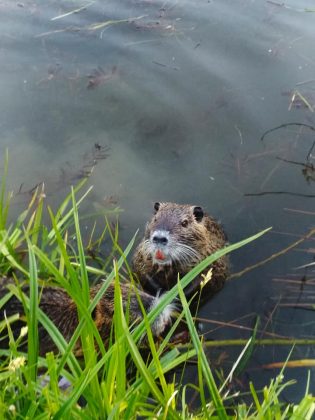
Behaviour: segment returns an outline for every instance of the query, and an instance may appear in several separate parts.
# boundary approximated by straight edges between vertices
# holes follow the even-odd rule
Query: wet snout
[[[158,245],[164,246],[168,244],[169,237],[169,233],[167,231],[163,230],[156,230],[155,232],[154,230],[152,237],[152,241],[155,245],[160,246]]]
[[[170,258],[169,257],[169,251],[168,247],[169,241],[169,232],[166,230],[156,230],[152,233],[151,237],[152,249],[152,256],[155,263],[160,264],[165,264],[169,263]]]

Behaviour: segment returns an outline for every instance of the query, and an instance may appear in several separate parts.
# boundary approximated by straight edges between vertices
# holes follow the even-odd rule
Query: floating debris
[[[295,90],[288,92],[284,92],[283,95],[289,95],[290,97],[290,101],[288,109],[290,112],[292,108],[299,109],[305,108],[311,110],[309,111],[314,112],[315,101],[315,97],[314,93],[310,92],[306,94],[302,94],[299,90],[295,89]]]
[[[56,78],[56,77],[60,72],[62,68],[61,64],[60,63],[56,63],[54,64],[50,64],[47,70],[48,74],[49,75],[41,79],[37,82],[37,85],[41,85],[42,84],[50,81]]]
[[[285,159],[286,158],[277,157],[277,159],[290,164],[302,166],[303,168],[301,172],[308,184],[312,183],[311,182],[311,181],[315,181],[315,167],[312,163],[307,160],[306,162],[299,162],[291,160]]]
[[[116,24],[127,23],[129,23],[143,18],[145,16],[138,16],[138,17],[119,20],[109,20],[101,22],[94,23],[89,25],[80,27],[78,26],[68,26],[62,29],[58,29],[50,31],[45,32],[35,35],[35,38],[40,38],[52,35],[59,33],[63,33],[68,32],[73,33],[83,31],[95,31],[101,29],[102,29],[102,32],[109,27]]]
[[[79,8],[66,13],[55,17],[50,19],[52,21],[58,20],[62,18],[66,17],[70,15],[80,13],[78,12],[86,10],[89,7],[95,3],[95,1],[93,1]]]
[[[117,66],[113,66],[111,72],[109,73],[104,71],[102,67],[98,66],[97,68],[92,71],[92,73],[87,76],[89,80],[88,79],[87,89],[94,89],[97,87],[102,85],[114,77],[114,75],[117,75]]]

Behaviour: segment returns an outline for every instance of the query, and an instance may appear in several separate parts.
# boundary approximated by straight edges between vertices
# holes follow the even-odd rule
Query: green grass
[[[10,296],[14,295],[23,302],[26,314],[28,349],[27,354],[19,350],[19,345],[24,339],[25,329],[19,339],[14,340],[13,333],[17,320],[14,316],[0,321],[0,336],[9,335],[9,345],[0,351],[0,419],[122,419],[143,418],[166,419],[228,419],[311,419],[315,409],[315,401],[306,386],[305,397],[296,405],[281,402],[280,394],[290,383],[283,382],[283,371],[262,390],[256,390],[252,383],[246,404],[229,392],[228,381],[242,364],[250,357],[255,337],[244,348],[226,380],[219,382],[211,368],[211,364],[205,354],[203,339],[197,333],[183,288],[216,259],[260,237],[265,231],[230,246],[210,256],[179,281],[160,301],[159,305],[148,314],[143,313],[143,321],[136,326],[128,324],[128,314],[123,311],[120,283],[127,273],[132,282],[132,276],[127,260],[135,240],[134,236],[123,252],[118,243],[117,231],[111,232],[108,222],[104,219],[99,239],[88,241],[88,246],[99,247],[105,235],[112,240],[111,262],[107,261],[101,266],[89,254],[82,238],[80,228],[79,208],[89,191],[83,192],[84,182],[71,191],[55,214],[49,209],[50,225],[42,223],[45,209],[43,191],[37,190],[28,206],[15,223],[8,225],[11,195],[5,193],[5,177],[3,177],[0,207],[0,267],[3,274],[13,275],[17,280],[9,286],[8,294],[0,300],[0,308],[4,307]],[[43,284],[49,282],[65,289],[78,306],[79,323],[72,338],[68,344],[56,327],[38,307]],[[115,284],[114,314],[112,337],[106,348],[90,314],[111,282]],[[183,311],[167,336],[157,342],[152,335],[150,325],[162,310],[177,297],[181,300]],[[45,357],[38,356],[38,324],[43,324],[59,350],[59,354],[47,353]],[[190,347],[169,345],[170,338],[181,318],[187,323],[191,339]],[[174,374],[175,370],[183,369],[189,360],[196,360],[197,384],[186,383]],[[90,299],[90,277],[103,278],[102,286],[94,299]],[[196,390],[200,397],[199,407],[192,410],[187,401],[190,390]],[[71,385],[67,390],[60,389],[58,383],[61,376],[67,378]],[[31,288],[28,297],[21,290],[21,279],[25,279]],[[82,355],[78,356],[74,349],[78,338],[82,344]],[[146,334],[147,350],[143,352],[141,337]]]

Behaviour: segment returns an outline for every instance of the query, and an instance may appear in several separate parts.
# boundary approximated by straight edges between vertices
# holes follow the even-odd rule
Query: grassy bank
[[[248,342],[225,380],[219,381],[214,378],[210,363],[205,354],[202,339],[197,333],[183,289],[196,275],[217,258],[258,238],[263,232],[241,242],[228,247],[205,260],[179,281],[178,285],[162,297],[158,306],[148,314],[144,313],[142,322],[136,325],[128,325],[128,314],[123,313],[120,284],[123,280],[134,281],[126,259],[133,248],[134,237],[124,251],[118,245],[117,229],[112,229],[105,218],[97,238],[93,235],[94,229],[85,244],[81,237],[79,208],[89,191],[84,191],[84,181],[69,195],[54,214],[48,207],[50,223],[43,223],[45,193],[40,187],[35,191],[27,208],[13,224],[8,224],[11,194],[7,195],[5,189],[5,177],[3,177],[0,201],[0,261],[1,273],[15,280],[8,287],[8,293],[0,299],[0,309],[14,295],[24,304],[26,316],[24,320],[27,327],[20,329],[18,338],[14,339],[13,333],[19,320],[17,316],[6,317],[0,321],[1,339],[9,338],[9,345],[0,351],[0,418],[59,419],[156,418],[163,419],[196,418],[311,419],[315,409],[315,402],[306,385],[305,397],[296,405],[281,402],[281,392],[290,383],[283,383],[283,371],[262,390],[256,390],[253,383],[250,387],[250,404],[242,403],[242,396],[230,393],[228,385],[238,366],[247,355],[252,344]],[[56,284],[66,290],[78,308],[79,324],[71,340],[68,344],[52,322],[38,307],[43,284]],[[112,334],[109,344],[105,347],[90,315],[111,281],[115,283],[115,311]],[[152,336],[150,325],[158,315],[174,298],[180,298],[183,309],[166,337],[156,342]],[[59,350],[57,354],[47,353],[45,357],[40,357],[38,351],[39,345],[38,324],[43,324]],[[191,346],[170,345],[170,339],[181,319],[186,321],[191,339]],[[174,370],[183,368],[190,359],[196,361],[197,385],[175,379]],[[112,251],[107,259],[98,258],[100,245],[106,237],[112,241]],[[191,389],[197,391],[200,397],[200,407],[193,409],[187,404],[187,396]],[[91,301],[89,292],[91,279],[103,282],[97,295]],[[20,287],[24,282],[30,285],[29,294],[25,295]],[[19,344],[26,340],[28,344],[26,353],[19,350]],[[78,355],[74,346],[81,339],[82,352]],[[146,351],[142,351],[145,335]],[[68,387],[61,387],[65,379]]]

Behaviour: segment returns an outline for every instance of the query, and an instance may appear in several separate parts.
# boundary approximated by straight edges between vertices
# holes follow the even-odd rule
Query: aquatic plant
[[[14,223],[9,223],[11,195],[5,193],[5,175],[2,182],[0,205],[0,266],[3,274],[11,275],[16,281],[9,286],[8,292],[0,301],[0,310],[13,294],[25,305],[27,328],[22,329],[18,338],[14,339],[13,331],[17,316],[6,318],[0,322],[1,339],[8,335],[10,345],[0,351],[0,418],[62,419],[68,417],[72,419],[133,418],[189,419],[196,418],[247,418],[296,418],[311,419],[315,409],[315,401],[306,387],[305,396],[298,405],[281,403],[280,392],[291,383],[283,383],[283,370],[260,394],[251,383],[250,390],[251,404],[244,404],[239,395],[231,394],[228,384],[241,362],[250,350],[252,338],[245,346],[227,378],[220,383],[214,376],[210,363],[204,352],[204,341],[198,334],[183,289],[188,284],[202,271],[216,259],[245,245],[262,235],[265,231],[223,249],[208,257],[177,283],[169,292],[162,296],[158,305],[149,313],[143,313],[143,320],[138,326],[128,325],[128,315],[123,312],[120,286],[121,278],[126,276],[133,282],[132,274],[127,262],[135,237],[130,242],[124,251],[119,247],[117,229],[113,233],[108,222],[104,218],[104,226],[97,240],[88,239],[90,249],[92,241],[97,249],[106,234],[112,239],[111,262],[98,267],[84,245],[80,228],[79,207],[89,192],[90,188],[83,192],[84,180],[69,194],[55,213],[49,208],[50,226],[43,223],[44,202],[45,196],[41,187],[36,189],[27,208]],[[71,341],[67,343],[56,327],[38,306],[42,284],[52,281],[66,289],[78,307],[79,323]],[[97,330],[93,325],[91,314],[101,296],[112,281],[115,285],[114,314],[112,339],[108,347],[104,347]],[[167,335],[159,342],[155,342],[149,326],[162,310],[179,296],[183,309]],[[44,326],[59,350],[59,354],[47,353],[45,357],[38,357],[38,322]],[[181,368],[191,359],[196,360],[198,385],[178,381],[173,373],[177,368]],[[170,340],[178,325],[185,318],[192,342],[189,347],[170,345]],[[95,298],[90,302],[89,279],[92,275],[105,280]],[[190,389],[196,389],[200,396],[200,406],[192,409],[186,400]],[[30,294],[24,295],[20,283],[24,278],[30,285]],[[26,337],[29,350],[24,354],[18,346]],[[77,355],[73,348],[79,338],[82,344],[82,354]],[[145,334],[147,338],[146,350],[142,352],[141,339]]]

